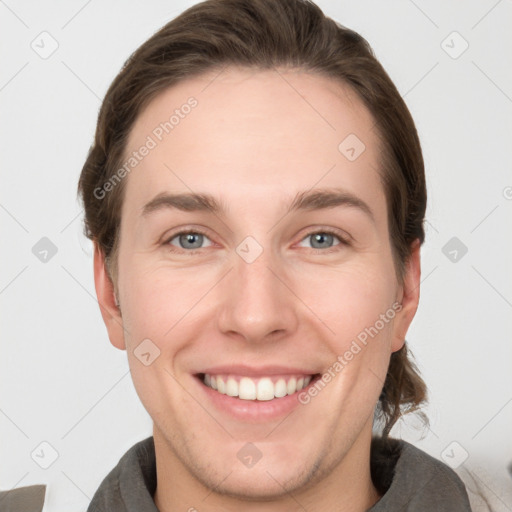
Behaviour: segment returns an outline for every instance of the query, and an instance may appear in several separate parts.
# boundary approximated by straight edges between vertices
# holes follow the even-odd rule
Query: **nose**
[[[297,314],[300,302],[293,292],[293,287],[282,262],[268,250],[264,250],[252,263],[247,261],[237,253],[233,254],[233,269],[228,275],[223,286],[220,313],[218,319],[220,331],[227,335],[239,338],[251,343],[259,343],[267,341],[276,341],[281,338],[288,336],[296,330],[298,322]]]

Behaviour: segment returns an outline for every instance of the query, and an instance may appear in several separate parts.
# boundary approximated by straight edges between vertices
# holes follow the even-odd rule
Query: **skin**
[[[369,454],[374,410],[384,381],[391,353],[401,348],[418,305],[420,276],[419,244],[413,244],[403,284],[397,281],[390,245],[385,195],[379,174],[380,147],[372,116],[350,89],[330,79],[298,70],[250,71],[231,67],[218,74],[209,73],[180,83],[157,96],[135,120],[126,151],[135,151],[158,124],[193,95],[199,105],[137,165],[126,178],[116,279],[120,308],[114,304],[114,285],[108,277],[102,252],[96,246],[94,262],[96,290],[111,344],[126,351],[135,387],[154,424],[158,484],[154,499],[161,512],[178,510],[225,511],[367,510],[380,498],[370,478]],[[363,330],[372,325],[397,301],[403,308],[308,405],[300,405],[283,420],[259,423],[240,422],[217,410],[204,395],[193,373],[213,365],[243,363],[255,366],[273,364],[300,366],[322,374]],[[374,220],[357,208],[348,206],[284,214],[297,193],[307,189],[342,187],[370,205]],[[192,192],[211,193],[228,207],[224,214],[163,209],[144,218],[141,207],[161,192]],[[364,142],[366,150],[352,163],[337,149],[340,142],[351,132]],[[173,234],[183,228],[194,233],[194,226],[208,232],[195,254]],[[235,250],[248,235],[252,236],[264,250],[250,265]],[[132,352],[146,338],[160,349],[160,356],[146,367]],[[248,441],[261,451],[262,457],[251,469],[243,465],[236,454]],[[314,235],[326,228],[337,230],[350,244],[343,244],[335,237],[314,248]]]

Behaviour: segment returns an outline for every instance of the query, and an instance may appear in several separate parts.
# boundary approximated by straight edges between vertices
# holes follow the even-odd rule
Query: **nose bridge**
[[[225,332],[231,331],[240,334],[248,341],[262,341],[270,335],[292,331],[295,327],[296,322],[294,296],[283,282],[285,278],[280,260],[270,247],[263,248],[253,237],[247,237],[237,246],[233,256],[233,271],[228,279],[226,294],[220,318],[220,328]]]

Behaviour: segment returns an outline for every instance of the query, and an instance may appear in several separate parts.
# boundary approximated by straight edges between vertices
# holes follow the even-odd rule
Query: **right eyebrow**
[[[153,212],[163,209],[172,208],[184,211],[210,211],[214,213],[220,213],[226,209],[212,196],[208,194],[187,193],[181,194],[173,194],[163,193],[158,195],[143,206],[142,211],[142,216],[146,216]]]

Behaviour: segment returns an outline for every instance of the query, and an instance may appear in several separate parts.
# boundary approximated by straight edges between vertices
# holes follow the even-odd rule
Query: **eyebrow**
[[[297,194],[288,208],[286,214],[301,210],[312,211],[340,207],[347,207],[356,208],[363,212],[375,223],[374,214],[368,204],[352,193],[342,189],[323,189],[307,190]],[[227,211],[226,204],[217,200],[213,195],[201,193],[183,193],[177,194],[161,193],[144,205],[142,209],[142,217],[147,216],[152,213],[164,209],[176,209],[189,212],[205,212],[209,211],[215,214],[221,214]]]

